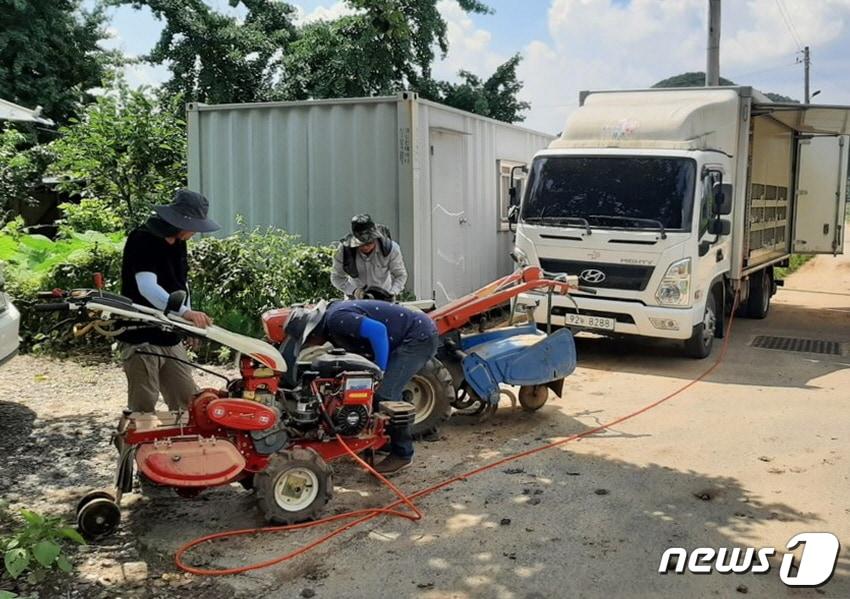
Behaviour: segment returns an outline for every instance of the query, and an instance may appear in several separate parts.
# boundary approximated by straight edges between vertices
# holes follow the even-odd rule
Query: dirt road
[[[190,502],[170,497],[129,503],[121,536],[81,555],[75,588],[79,596],[320,597],[498,597],[528,599],[541,597],[680,596],[850,596],[850,480],[850,258],[820,257],[789,278],[765,321],[736,320],[726,362],[703,383],[647,414],[596,435],[460,483],[420,501],[427,517],[420,523],[382,519],[354,531],[289,564],[246,575],[206,582],[174,575],[169,556],[181,542],[201,534],[259,523],[249,495],[231,487]],[[16,501],[68,513],[72,498],[94,480],[108,481],[111,470],[108,432],[98,427],[109,423],[123,401],[121,374],[108,366],[90,369],[24,356],[0,371],[2,449],[7,456],[0,492]],[[579,340],[580,366],[561,397],[531,416],[504,408],[489,422],[473,426],[456,418],[444,429],[442,441],[417,444],[417,465],[396,480],[408,492],[506,455],[597,426],[660,398],[695,377],[711,363],[684,359],[675,345],[618,342],[591,338]],[[660,556],[667,547],[777,547],[770,572],[763,575],[659,575]],[[833,579],[821,589],[788,589],[779,579],[779,562],[787,541],[796,533],[824,530],[836,534],[845,548]],[[208,565],[231,566],[280,554],[309,539],[314,532],[217,544],[198,553],[197,560]],[[329,511],[386,504],[391,496],[349,464],[337,468],[337,492]],[[839,356],[753,348],[751,344],[761,334],[840,342]],[[145,560],[151,577],[136,588],[121,583],[120,564]]]

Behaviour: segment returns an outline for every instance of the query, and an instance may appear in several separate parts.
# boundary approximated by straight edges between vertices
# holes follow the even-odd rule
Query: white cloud
[[[308,13],[299,5],[294,5],[296,12],[295,17],[293,20],[296,25],[300,26],[322,20],[333,20],[343,16],[351,15],[357,12],[342,0],[340,0],[329,6],[318,6]]]
[[[525,83],[523,96],[533,104],[526,123],[530,127],[559,132],[567,115],[577,107],[578,91],[583,89],[645,87],[665,77],[688,71],[702,71],[705,67],[706,19],[707,3],[703,0],[631,0],[625,3],[612,0],[552,0],[548,16],[549,40],[534,40],[522,51],[525,58],[519,69],[519,76]],[[802,73],[793,65],[797,46],[774,0],[737,0],[723,3],[721,35],[721,74],[741,83],[799,96],[797,81],[802,81]],[[850,17],[850,0],[781,0],[802,43],[812,40],[823,48],[847,39],[847,22]],[[777,86],[777,76],[787,83]],[[843,100],[850,101],[850,93]]]
[[[433,69],[433,73],[436,78],[455,81],[459,70],[463,69],[484,77],[488,76],[509,57],[510,53],[496,51],[492,47],[492,34],[487,30],[476,27],[472,19],[459,5],[456,0],[439,0],[437,7],[447,24],[447,36],[449,51],[444,59],[439,56],[439,49],[436,49],[437,55]]]
[[[136,88],[142,86],[157,87],[170,79],[170,72],[165,65],[152,65],[145,63],[132,63],[124,66],[124,72],[127,82],[131,87]]]

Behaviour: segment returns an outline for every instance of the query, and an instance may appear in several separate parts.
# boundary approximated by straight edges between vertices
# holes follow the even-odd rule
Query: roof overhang
[[[55,125],[51,119],[45,118],[40,115],[40,108],[33,110],[28,109],[8,101],[0,99],[0,121],[31,122],[51,126]]]

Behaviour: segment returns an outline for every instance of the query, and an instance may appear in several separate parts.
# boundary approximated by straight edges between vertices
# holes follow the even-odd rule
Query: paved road
[[[562,597],[733,596],[747,591],[751,596],[850,596],[850,483],[850,355],[850,258],[821,257],[806,265],[779,294],[767,320],[735,322],[727,360],[705,382],[647,414],[589,438],[488,473],[421,501],[427,519],[418,523],[382,519],[290,565],[227,581],[239,592],[266,597],[294,597],[308,587],[319,597]],[[398,479],[405,489],[414,490],[478,464],[613,420],[661,397],[695,377],[711,363],[682,359],[676,346],[589,339],[580,341],[581,364],[562,397],[531,416],[503,409],[490,422],[472,427],[458,419],[444,430],[445,442],[419,444],[417,467]],[[821,589],[789,589],[780,582],[778,558],[767,575],[658,575],[660,555],[667,547],[783,547],[795,533],[826,530],[839,536],[845,549],[833,580]],[[145,542],[165,550],[192,534],[208,531],[204,505],[183,504],[177,521],[152,523]],[[821,355],[752,348],[750,343],[759,334],[843,341],[845,355]],[[343,467],[337,478],[343,485],[332,507],[376,505],[389,496],[361,474]],[[284,551],[293,545],[281,538],[239,542],[210,556],[212,564],[230,565]],[[241,508],[250,513],[246,498],[229,507],[228,525]]]

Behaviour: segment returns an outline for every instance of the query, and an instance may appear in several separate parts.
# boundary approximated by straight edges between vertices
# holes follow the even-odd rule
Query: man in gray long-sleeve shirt
[[[368,214],[359,214],[352,219],[352,233],[340,241],[335,255],[331,279],[333,286],[350,298],[361,299],[366,297],[368,288],[381,288],[387,295],[395,297],[403,290],[408,277],[399,245],[393,241],[376,225]]]

